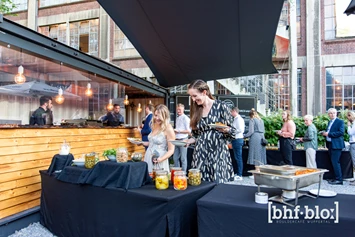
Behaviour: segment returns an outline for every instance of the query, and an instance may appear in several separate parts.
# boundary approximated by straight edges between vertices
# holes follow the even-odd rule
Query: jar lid
[[[176,170],[174,171],[182,170],[182,167],[170,167],[170,170]]]
[[[195,173],[200,172],[200,169],[189,169],[189,172]]]
[[[186,174],[185,171],[175,171],[174,174],[175,176],[184,175]]]
[[[168,172],[164,170],[158,170],[157,172],[156,170],[156,175],[167,175]]]

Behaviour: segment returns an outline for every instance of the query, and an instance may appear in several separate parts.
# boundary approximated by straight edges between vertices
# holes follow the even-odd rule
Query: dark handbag
[[[261,144],[262,146],[266,146],[268,144],[268,140],[264,139],[266,138],[261,138]]]

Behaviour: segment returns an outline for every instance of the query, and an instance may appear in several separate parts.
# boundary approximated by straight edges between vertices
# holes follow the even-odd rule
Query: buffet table
[[[131,162],[119,163],[111,161],[100,161],[91,169],[87,169],[83,167],[70,166],[66,166],[60,173],[56,174],[58,180],[75,184],[88,184],[99,187],[116,188],[122,188],[126,190],[140,187],[151,182],[151,179],[148,172],[147,163],[145,162]]]
[[[327,150],[317,150],[316,155],[316,160],[318,168],[326,169],[330,172],[326,172],[323,177],[325,179],[333,179],[335,175]],[[353,178],[353,167],[350,152],[348,151],[343,151],[340,160],[341,167],[344,179]],[[281,154],[279,150],[267,150],[266,154],[267,156],[267,163],[273,165],[279,165],[282,160]],[[306,166],[306,156],[304,150],[295,150],[292,154],[293,164],[299,166]],[[253,165],[247,165],[248,153],[248,149],[243,149],[242,155],[243,159],[243,176],[248,176],[252,175],[247,171],[254,169]],[[194,147],[189,147],[187,154],[188,165],[188,169],[191,168],[191,164],[193,151]],[[237,165],[234,157],[234,153],[232,149],[229,149],[230,152],[235,173],[237,170]]]
[[[210,192],[197,201],[198,215],[198,224],[199,236],[204,237],[227,236],[270,237],[278,236],[282,235],[290,237],[327,236],[354,236],[355,228],[355,205],[353,205],[355,199],[353,195],[345,195],[339,194],[335,197],[314,199],[307,197],[302,197],[299,201],[300,209],[303,210],[306,204],[310,209],[315,210],[315,205],[319,205],[319,210],[334,208],[335,206],[334,202],[338,202],[339,206],[339,223],[334,223],[334,220],[317,220],[313,218],[306,220],[300,215],[300,220],[290,219],[276,220],[271,218],[272,223],[268,222],[268,204],[258,204],[254,202],[254,196],[257,191],[256,187],[221,184],[217,186]],[[262,188],[261,191],[269,193],[269,197],[280,193],[282,190],[273,188]],[[272,203],[279,209],[282,209],[284,205]]]
[[[90,185],[81,185],[63,182],[50,175],[45,171],[40,171],[42,183],[41,208],[40,210],[41,218],[41,224],[43,225],[56,235],[66,237],[73,236],[82,237],[113,236],[150,236],[154,237],[161,236],[197,236],[197,212],[196,201],[210,191],[215,185],[214,183],[202,182],[201,186],[189,186],[185,191],[175,191],[171,185],[168,190],[157,190],[154,185],[145,185],[140,188],[124,190],[115,188],[103,188]]]

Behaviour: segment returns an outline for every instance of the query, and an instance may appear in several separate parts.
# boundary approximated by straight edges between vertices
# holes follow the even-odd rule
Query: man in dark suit
[[[149,104],[145,106],[145,110],[146,116],[144,120],[144,123],[141,130],[140,130],[142,137],[142,141],[148,141],[148,136],[151,132],[151,129],[150,124],[153,117],[153,113],[154,107],[152,104]],[[147,147],[144,148],[147,149]]]
[[[328,181],[329,184],[336,185],[343,185],[342,173],[340,163],[340,158],[342,150],[345,147],[343,138],[345,129],[344,126],[344,121],[338,118],[337,117],[337,110],[333,108],[328,109],[328,113],[330,120],[328,124],[327,131],[321,134],[326,137],[326,147],[327,145],[329,155],[331,160],[335,175],[335,180]]]

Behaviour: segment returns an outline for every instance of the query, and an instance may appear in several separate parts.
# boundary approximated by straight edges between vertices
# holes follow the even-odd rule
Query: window
[[[27,0],[12,0],[12,3],[16,5],[16,6],[15,10],[14,8],[12,12],[27,10]]]
[[[297,110],[298,116],[302,116],[302,69],[298,69],[297,72],[297,104],[298,112]]]
[[[332,67],[326,68],[326,111],[330,108],[342,109],[346,109],[355,110],[355,101],[354,97],[355,89],[355,65],[350,67]]]
[[[79,22],[73,22],[69,24],[69,45],[74,48],[83,52],[98,57],[98,35],[99,19],[93,19]],[[39,32],[53,39],[57,40],[62,43],[67,44],[67,24],[63,23],[65,24],[47,26],[43,26],[39,28]]]
[[[115,24],[114,35],[114,57],[117,58],[135,57],[139,56],[139,54],[136,50],[132,44],[120,29]]]
[[[277,111],[280,109],[287,110],[291,108],[289,108],[290,98],[290,91],[289,78],[289,74],[288,70],[284,70],[277,74],[269,75],[269,78],[267,92],[267,96],[269,100],[269,104],[268,108],[272,111]]]
[[[58,5],[70,3],[75,2],[82,1],[84,0],[40,0],[40,4],[39,7],[45,7],[49,6]],[[26,1],[27,3],[27,0]]]
[[[47,36],[48,37],[58,41],[62,43],[66,44],[66,25],[65,23],[63,24],[55,25],[39,27],[39,32],[42,34]]]
[[[342,12],[347,8],[349,1],[339,0],[324,0],[324,25],[325,39],[327,40],[345,37],[355,37],[355,24],[353,23],[355,20],[355,16],[351,15],[352,16],[348,16]]]
[[[300,43],[301,41],[301,24],[300,26],[301,22],[301,11],[300,0],[297,0],[296,3],[296,19],[297,35],[297,43]]]

